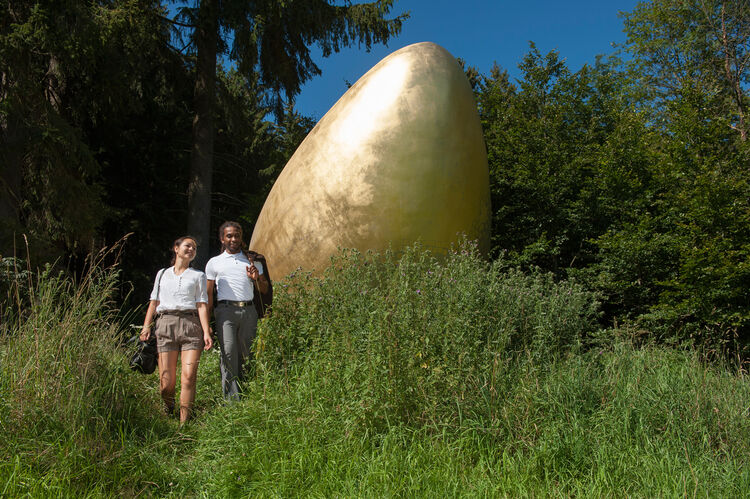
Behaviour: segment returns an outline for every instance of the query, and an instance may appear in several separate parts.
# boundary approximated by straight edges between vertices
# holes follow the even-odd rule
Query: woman
[[[181,425],[188,420],[195,396],[197,371],[202,349],[207,351],[213,346],[210,333],[207,291],[205,274],[189,267],[196,255],[197,243],[192,237],[186,236],[178,239],[173,243],[172,267],[161,270],[157,275],[140,337],[145,342],[151,335],[152,320],[155,314],[157,319],[156,333],[161,394],[167,415],[174,414],[177,359],[181,352],[182,358],[179,418]]]

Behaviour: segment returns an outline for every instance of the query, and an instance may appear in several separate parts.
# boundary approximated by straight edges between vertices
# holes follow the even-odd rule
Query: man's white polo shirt
[[[206,266],[206,273],[207,279],[215,281],[217,290],[217,300],[245,301],[249,301],[253,299],[254,293],[254,287],[251,279],[247,277],[246,268],[250,263],[243,251],[233,254],[224,251],[223,253],[210,259]],[[256,261],[255,265],[258,270],[259,274],[263,274],[263,267],[261,263]]]

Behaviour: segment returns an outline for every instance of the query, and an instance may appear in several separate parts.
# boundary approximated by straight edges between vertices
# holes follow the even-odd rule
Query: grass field
[[[543,275],[530,275],[481,261],[469,247],[438,262],[416,246],[399,257],[344,253],[321,279],[299,274],[277,285],[274,315],[260,324],[257,359],[242,402],[227,405],[220,398],[218,352],[204,354],[199,372],[196,418],[185,427],[161,415],[156,375],[143,376],[128,370],[111,297],[117,283],[116,271],[98,269],[76,284],[49,271],[32,283],[28,301],[4,318],[0,335],[0,496],[172,496],[176,497],[295,496],[747,496],[750,489],[750,384],[742,369],[706,364],[695,351],[632,344],[626,331],[598,331],[596,298],[574,282],[557,283]]]

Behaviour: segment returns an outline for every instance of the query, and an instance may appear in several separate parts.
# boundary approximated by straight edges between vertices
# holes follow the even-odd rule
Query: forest
[[[744,349],[748,341],[749,296],[748,151],[748,9],[744,2],[656,2],[645,3],[622,17],[629,42],[618,51],[572,73],[558,52],[541,54],[533,45],[520,63],[521,77],[512,82],[503,68],[496,67],[487,75],[465,67],[475,92],[488,152],[493,207],[491,259],[503,254],[522,268],[538,267],[561,278],[574,277],[602,294],[604,326],[633,322],[657,338],[694,342],[725,353]],[[306,25],[300,7],[276,10],[268,22],[281,26],[292,48],[276,46],[267,27],[236,24],[248,13],[227,11],[217,15],[223,30],[250,30],[257,41],[219,38],[213,51],[212,154],[209,221],[195,221],[191,189],[197,175],[193,119],[200,113],[195,95],[199,68],[196,34],[189,31],[205,13],[183,6],[174,21],[162,2],[11,2],[3,11],[0,45],[0,111],[2,196],[0,256],[27,258],[37,267],[52,261],[75,269],[84,255],[130,235],[122,253],[123,279],[136,289],[130,306],[141,300],[175,233],[212,234],[225,218],[245,221],[248,235],[275,178],[315,122],[293,109],[299,85],[317,73],[308,46],[315,42],[329,51],[364,39],[368,44],[386,41],[401,30],[402,16],[387,17],[392,2],[379,2],[357,10],[337,11],[323,2],[306,8],[320,9],[318,25]],[[268,65],[284,50],[294,71]],[[214,251],[219,241],[206,235],[206,251]],[[239,63],[216,65],[217,53]]]
[[[188,232],[206,241],[199,259],[218,252],[217,227],[227,218],[243,222],[249,235],[275,178],[316,122],[294,108],[302,84],[320,73],[310,47],[321,47],[324,57],[346,46],[368,47],[394,40],[410,19],[393,0],[354,4],[326,1],[9,0],[0,11],[0,429],[27,428],[0,446],[0,494],[258,495],[609,495],[746,494],[750,395],[746,377],[750,335],[750,4],[741,0],[650,0],[621,15],[627,42],[574,71],[560,52],[541,53],[532,42],[515,78],[497,64],[485,75],[455,54],[473,88],[487,148],[492,203],[491,254],[478,256],[469,244],[444,264],[414,245],[397,264],[390,253],[369,265],[400,264],[401,278],[372,277],[372,292],[361,289],[359,269],[370,256],[345,251],[323,277],[295,276],[283,281],[270,318],[259,328],[257,371],[247,403],[224,407],[206,385],[199,422],[185,433],[154,420],[158,396],[144,381],[134,384],[115,345],[129,322],[139,322],[155,270],[164,266],[172,239]],[[97,361],[68,344],[85,331]],[[215,360],[207,360],[199,386],[215,383]],[[226,468],[212,476],[194,463],[217,460]],[[228,441],[255,459],[244,461],[221,450]],[[453,297],[456,309],[442,310],[444,296]],[[445,339],[442,324],[452,324],[455,335]]]
[[[534,46],[519,64],[523,76],[513,83],[499,66],[486,76],[465,68],[475,90],[488,150],[493,202],[492,258],[502,253],[523,267],[538,267],[562,277],[575,276],[603,294],[606,324],[634,320],[655,335],[689,339],[723,351],[740,349],[748,342],[748,209],[747,158],[748,10],[742,2],[691,5],[679,2],[648,2],[623,18],[628,40],[623,53],[602,57],[572,73],[557,52],[541,54]],[[53,2],[11,2],[3,14],[0,51],[3,206],[0,251],[3,257],[26,257],[22,233],[28,237],[29,257],[36,264],[73,261],[132,232],[122,256],[123,279],[142,291],[164,258],[171,237],[191,227],[188,199],[192,173],[193,119],[198,111],[193,96],[198,66],[195,36],[180,28],[201,14],[184,6],[182,22],[168,19],[165,5],[155,2]],[[275,177],[315,122],[295,112],[292,102],[300,83],[317,72],[303,39],[305,35],[330,49],[353,42],[357,36],[373,43],[398,33],[402,18],[385,19],[391,2],[379,2],[369,12],[321,13],[327,28],[302,25],[296,10],[274,12],[274,21],[294,33],[293,75],[263,64],[283,49],[262,38],[257,46],[231,47],[219,39],[211,67],[216,67],[216,54],[228,54],[242,63],[227,70],[219,66],[214,82],[213,174],[208,235],[226,218],[247,221],[249,233]],[[232,29],[243,13],[225,12],[220,21]]]

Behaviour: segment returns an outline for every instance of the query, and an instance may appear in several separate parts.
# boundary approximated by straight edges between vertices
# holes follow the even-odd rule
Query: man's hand
[[[254,281],[258,279],[259,275],[258,269],[255,267],[254,263],[251,262],[249,266],[246,266],[246,271],[248,278],[252,279]]]
[[[268,289],[268,282],[259,272],[256,266],[251,262],[250,266],[246,267],[247,276],[254,281],[261,293],[266,293]]]

